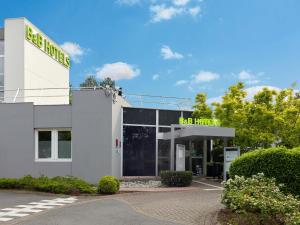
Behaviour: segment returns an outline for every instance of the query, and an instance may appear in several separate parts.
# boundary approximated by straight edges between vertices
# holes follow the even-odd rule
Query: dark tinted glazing
[[[159,125],[166,125],[168,126],[172,124],[177,124],[179,123],[179,119],[181,116],[181,112],[179,111],[163,110],[159,110]]]
[[[127,108],[124,108],[123,111],[123,123],[126,124],[136,124],[155,125],[156,123],[156,110],[148,109]]]
[[[155,153],[156,131],[155,127],[130,126],[124,126],[123,129],[124,140],[123,147],[123,176],[155,176]]]

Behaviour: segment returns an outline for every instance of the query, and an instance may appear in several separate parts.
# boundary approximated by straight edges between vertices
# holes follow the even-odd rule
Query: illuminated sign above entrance
[[[69,56],[53,43],[46,38],[40,33],[34,31],[30,26],[26,25],[25,29],[25,33],[26,39],[44,52],[52,58],[64,66],[69,69],[70,67],[70,60]]]
[[[207,119],[199,118],[201,119],[195,118],[186,118],[180,117],[179,120],[179,124],[186,125],[195,125],[212,126],[220,126],[220,121],[217,119]]]

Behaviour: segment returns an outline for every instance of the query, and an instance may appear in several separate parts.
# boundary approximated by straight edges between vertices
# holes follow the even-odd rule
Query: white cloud
[[[192,81],[193,83],[197,83],[208,82],[219,79],[220,77],[220,75],[216,73],[208,71],[200,71],[200,72],[194,75],[192,75],[193,80]]]
[[[150,10],[152,17],[151,22],[155,23],[159,22],[163,20],[169,20],[176,16],[181,14],[184,12],[183,8],[178,8],[171,6],[168,7],[164,4],[160,4],[162,5],[154,5],[150,6]]]
[[[154,23],[161,22],[159,21],[165,20],[169,20],[178,15],[183,13],[183,9],[181,8],[176,8],[172,6],[168,7],[167,7],[163,4],[161,5],[154,5],[150,6],[150,11],[152,15],[152,17],[151,21]]]
[[[219,97],[214,97],[207,99],[207,103],[210,104],[215,103],[213,102],[221,103],[222,101],[222,96],[217,96]]]
[[[174,0],[172,1],[174,5],[181,6],[183,6],[189,3],[191,1],[189,0]]]
[[[201,9],[198,5],[197,7],[193,7],[188,9],[189,14],[195,17],[196,16],[201,12]]]
[[[151,17],[150,22],[153,23],[158,23],[158,22],[170,20],[180,15],[188,15],[194,17],[196,17],[201,11],[200,5],[202,1],[203,0],[115,0],[116,3],[120,5],[132,6],[139,5],[149,7],[149,9]]]
[[[172,50],[169,46],[164,45],[163,47],[162,45],[161,52],[162,57],[166,60],[173,59],[181,59],[185,57],[181,54],[177,52],[173,51]]]
[[[252,87],[246,88],[245,91],[247,92],[247,96],[246,99],[251,100],[252,100],[255,94],[256,94],[262,90],[264,89],[262,88],[267,88],[271,90],[280,91],[281,89],[277,87],[271,86],[254,86]]]
[[[158,80],[159,78],[159,74],[155,74],[152,76],[152,80]]]
[[[188,81],[186,80],[179,80],[175,82],[175,86],[180,86],[188,83]]]
[[[74,62],[75,63],[80,63],[80,60],[81,56],[85,54],[86,50],[79,45],[79,44],[71,42],[64,42],[61,46],[62,49],[69,54],[69,55]]]
[[[140,0],[117,0],[116,2],[122,5],[129,5],[130,6],[135,5],[140,3]]]
[[[136,66],[132,65],[122,62],[115,62],[117,63],[105,64],[100,68],[99,67],[96,71],[97,78],[98,77],[102,79],[109,77],[113,80],[118,80],[131,79],[139,75],[140,75],[140,71]]]
[[[247,84],[251,85],[260,83],[260,80],[257,78],[263,75],[264,73],[262,72],[255,74],[251,72],[246,70],[242,70],[238,75],[238,79],[245,82]]]

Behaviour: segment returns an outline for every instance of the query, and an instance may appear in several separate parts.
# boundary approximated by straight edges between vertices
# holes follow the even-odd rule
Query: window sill
[[[35,159],[35,162],[72,162],[72,159]]]

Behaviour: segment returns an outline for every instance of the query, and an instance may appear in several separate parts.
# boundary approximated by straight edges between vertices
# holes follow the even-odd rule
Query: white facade
[[[25,18],[17,18],[13,19],[5,19],[4,36],[4,102],[32,102],[37,105],[64,104],[69,104],[69,65],[65,65],[52,55],[47,53],[44,46],[46,42],[51,44],[52,49],[57,55],[57,52],[64,56],[64,60],[69,57],[59,46]],[[30,35],[36,38],[38,33],[41,41],[39,46],[33,41],[28,39],[28,34],[26,33],[28,28],[32,29]]]

